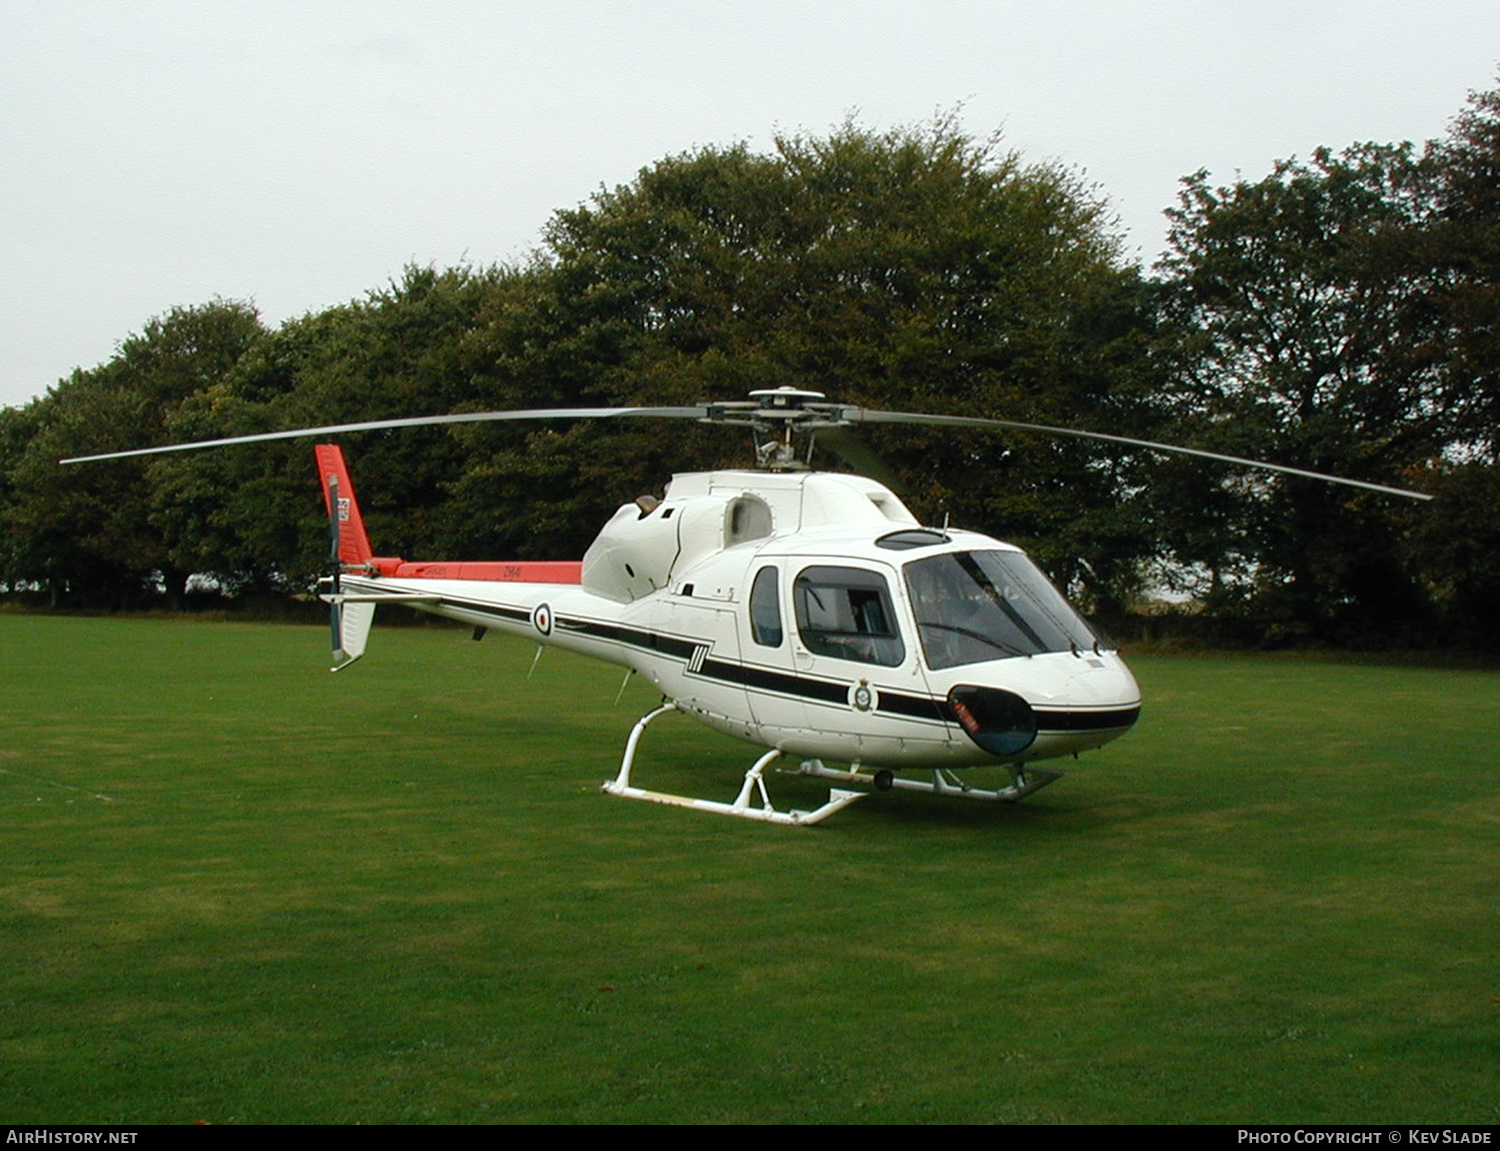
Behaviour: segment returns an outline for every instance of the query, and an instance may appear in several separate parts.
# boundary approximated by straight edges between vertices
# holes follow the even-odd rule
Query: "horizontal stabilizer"
[[[389,602],[413,604],[435,604],[441,602],[441,597],[422,593],[393,593],[347,593],[325,594],[319,597],[323,602],[331,604],[377,604],[383,602]]]

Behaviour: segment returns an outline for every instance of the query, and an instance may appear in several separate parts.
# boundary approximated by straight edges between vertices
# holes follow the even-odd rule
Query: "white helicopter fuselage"
[[[681,711],[726,734],[788,754],[899,770],[1024,763],[1093,749],[1127,731],[1141,706],[1137,686],[1118,654],[1105,648],[1017,549],[974,532],[925,530],[891,491],[867,478],[833,473],[720,471],[675,476],[663,500],[623,505],[586,553],[577,583],[447,578],[457,565],[385,563],[379,574],[344,574],[343,593],[352,603],[399,602],[477,627],[495,629],[628,667],[652,682]],[[368,629],[368,619],[351,614],[345,630]],[[355,656],[363,649],[363,634],[345,641]]]

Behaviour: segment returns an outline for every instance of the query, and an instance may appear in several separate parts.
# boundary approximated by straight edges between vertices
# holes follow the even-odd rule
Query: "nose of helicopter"
[[[970,675],[948,688],[947,706],[968,737],[984,751],[1000,757],[1049,755],[1095,747],[1126,732],[1138,718],[1140,699],[1138,686],[1121,659],[1111,653],[1087,653],[1035,656],[1018,669],[1017,661],[1009,660],[990,665],[994,674],[982,676],[989,683],[973,682],[982,677]]]

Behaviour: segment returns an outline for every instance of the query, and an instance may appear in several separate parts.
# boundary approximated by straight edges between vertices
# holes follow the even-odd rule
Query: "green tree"
[[[1177,341],[1174,383],[1169,396],[1179,435],[1216,450],[1374,482],[1411,484],[1453,436],[1451,381],[1435,354],[1430,311],[1422,305],[1434,288],[1432,270],[1411,258],[1412,239],[1429,219],[1430,199],[1410,146],[1360,145],[1336,154],[1322,148],[1308,165],[1286,160],[1266,179],[1214,188],[1202,172],[1185,180],[1179,208],[1172,211],[1168,254],[1162,263],[1165,315]],[[1422,615],[1423,598],[1413,574],[1396,561],[1399,514],[1387,498],[1292,477],[1197,473],[1209,530],[1180,515],[1192,483],[1185,465],[1163,468],[1176,504],[1164,514],[1180,560],[1209,569],[1221,597],[1238,588],[1255,621],[1270,634],[1343,636],[1372,618],[1381,628]]]
[[[550,222],[532,301],[497,318],[477,339],[496,406],[668,404],[741,397],[751,389],[793,384],[861,405],[1143,430],[1149,375],[1141,329],[1146,289],[1121,260],[1107,209],[1095,190],[1061,167],[1025,163],[993,141],[974,140],[944,117],[928,125],[879,133],[848,123],[827,136],[779,136],[768,154],[738,146],[703,149],[661,161]],[[906,494],[921,516],[995,530],[1039,549],[1064,581],[1117,597],[1151,544],[1141,518],[1126,507],[1130,465],[1076,444],[886,429],[869,437],[906,481]],[[465,474],[457,493],[498,493],[516,534],[500,546],[575,553],[616,503],[659,485],[670,472],[748,462],[748,445],[713,428],[597,427],[475,430],[473,442],[499,445]],[[530,511],[540,485],[548,490],[548,511]]]
[[[1407,515],[1406,555],[1441,607],[1449,641],[1465,645],[1488,644],[1495,631],[1500,593],[1500,572],[1493,559],[1500,534],[1500,307],[1500,89],[1471,93],[1465,110],[1453,121],[1445,138],[1427,145],[1422,170],[1435,209],[1425,227],[1411,238],[1410,260],[1430,270],[1431,291],[1415,304],[1428,336],[1423,352],[1440,363],[1447,379],[1452,432],[1435,490],[1438,500]]]
[[[163,464],[138,460],[59,467],[59,458],[133,448],[166,441],[174,412],[218,381],[265,332],[252,305],[222,300],[196,307],[178,308],[148,322],[140,332],[125,339],[113,359],[88,371],[79,369],[23,410],[33,432],[10,472],[13,499],[7,514],[16,578],[46,583],[55,594],[118,604],[160,585],[178,597],[193,569],[180,565],[152,517],[156,507],[155,471]]]
[[[38,582],[46,560],[34,553],[40,541],[35,536],[21,530],[21,501],[26,497],[18,484],[18,469],[37,430],[39,405],[33,402],[24,408],[0,407],[0,592],[13,593],[27,588],[29,584]]]
[[[508,269],[459,267],[444,270],[413,266],[385,288],[355,301],[289,321],[248,350],[214,385],[177,409],[168,438],[193,440],[319,425],[434,414],[490,406],[476,383],[469,343],[490,312],[525,276]],[[308,441],[285,441],[164,457],[158,468],[157,520],[179,563],[235,589],[305,587],[326,564],[327,533]],[[449,489],[469,462],[463,441],[441,428],[346,434],[345,441],[372,541],[383,553],[416,556],[468,554],[470,543],[447,536]]]
[[[1423,578],[1442,613],[1442,640],[1454,646],[1491,650],[1500,622],[1500,568],[1494,560],[1500,552],[1500,468],[1493,463],[1473,462],[1445,467],[1434,483],[1435,501],[1407,513],[1402,555]]]
[[[1141,433],[1150,431],[1149,285],[1121,261],[1107,210],[1096,191],[1056,165],[1034,165],[941,119],[916,128],[874,133],[849,123],[825,137],[781,136],[767,155],[740,146],[703,149],[650,166],[635,181],[554,216],[537,259],[520,269],[409,269],[385,291],[248,337],[212,358],[209,339],[186,340],[187,309],[49,398],[33,464],[66,454],[303,426],[476,409],[690,403],[791,383],[864,405],[1003,417]],[[373,540],[382,552],[421,555],[577,556],[617,503],[660,486],[672,472],[749,463],[749,440],[717,429],[611,421],[372,432],[346,436]],[[107,555],[141,579],[209,572],[230,588],[303,582],[321,567],[326,544],[306,445],[275,444],[87,468],[66,490],[129,481],[130,496],[107,509],[95,491],[56,518],[96,565]],[[886,428],[872,431],[920,516],[993,530],[1035,550],[1067,586],[1119,604],[1154,545],[1148,521],[1132,505],[1141,477],[1135,460],[1072,443]],[[141,522],[156,528],[155,551],[142,546]]]
[[[1430,303],[1442,336],[1445,365],[1453,380],[1453,401],[1463,419],[1460,429],[1467,450],[1494,462],[1500,450],[1500,89],[1471,93],[1467,108],[1455,119],[1445,139],[1430,144],[1424,157],[1426,174],[1437,211],[1423,234],[1416,257],[1433,266],[1437,276]]]

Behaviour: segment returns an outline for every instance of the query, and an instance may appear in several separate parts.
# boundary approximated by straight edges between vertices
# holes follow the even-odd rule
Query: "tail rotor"
[[[343,567],[341,556],[340,504],[337,475],[330,473],[325,476],[325,484],[329,509],[330,537],[330,552],[327,567],[328,576],[326,582],[330,593],[324,597],[330,608],[331,642],[335,670],[350,661],[343,647],[343,604],[341,596],[341,578]]]

